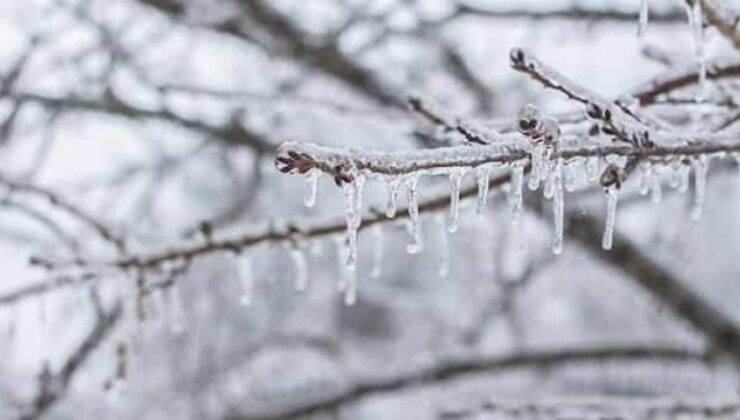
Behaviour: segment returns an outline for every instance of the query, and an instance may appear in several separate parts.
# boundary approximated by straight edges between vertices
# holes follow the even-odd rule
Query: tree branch
[[[420,370],[379,379],[359,380],[335,393],[319,397],[307,402],[266,413],[257,413],[251,414],[235,412],[225,417],[231,420],[282,420],[312,415],[337,409],[365,398],[388,393],[440,384],[473,374],[490,374],[505,370],[525,368],[549,368],[572,363],[596,363],[620,361],[657,360],[683,362],[710,362],[710,358],[705,354],[682,349],[668,348],[610,346],[602,348],[580,349],[569,349],[550,351],[530,351],[508,356],[499,356],[443,361],[435,365]]]

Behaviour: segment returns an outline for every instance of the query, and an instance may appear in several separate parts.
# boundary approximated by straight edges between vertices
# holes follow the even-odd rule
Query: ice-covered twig
[[[446,174],[459,168],[471,168],[488,164],[507,164],[520,161],[527,161],[530,157],[530,145],[523,143],[504,145],[459,146],[437,149],[394,152],[371,151],[353,148],[336,148],[300,143],[288,142],[281,145],[276,164],[281,172],[293,174],[301,174],[313,169],[318,169],[332,176],[339,185],[353,180],[353,173],[358,172],[377,175],[400,176],[415,174]],[[588,147],[562,148],[554,152],[553,157],[558,157],[568,160],[576,158],[618,156],[640,159],[645,159],[708,155],[719,153],[740,151],[740,139],[736,140],[707,135],[686,138],[695,139],[690,145],[677,141],[675,145],[664,145],[649,147],[635,147],[619,144]]]
[[[647,134],[650,128],[662,128],[654,123],[654,118],[644,115],[642,111],[628,106],[622,101],[612,102],[580,85],[540,61],[533,55],[520,48],[515,48],[510,51],[510,62],[513,69],[524,73],[547,88],[553,89],[586,106],[586,113],[589,118],[600,122],[603,126],[602,130],[606,134],[612,135],[619,140],[639,146],[649,145],[650,141]]]
[[[698,83],[700,69],[696,64],[691,65],[668,70],[662,74],[642,84],[630,92],[630,95],[638,100],[641,107],[655,103],[658,98],[669,93]],[[716,80],[740,77],[740,61],[736,59],[730,59],[724,58],[710,61],[706,65],[706,76],[708,80]]]

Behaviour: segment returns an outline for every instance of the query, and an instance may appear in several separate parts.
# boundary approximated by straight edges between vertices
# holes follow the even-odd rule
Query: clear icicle
[[[250,256],[239,256],[237,263],[237,272],[239,283],[241,288],[240,293],[239,302],[242,306],[249,307],[252,305],[254,292],[254,277],[252,264],[252,260]]]
[[[318,187],[321,173],[318,171],[311,171],[307,177],[307,188],[304,194],[303,200],[305,207],[311,208],[315,206],[318,193]]]
[[[478,191],[477,198],[477,202],[476,211],[478,215],[483,214],[486,206],[489,191],[490,169],[486,167],[479,167],[476,171]]]
[[[647,29],[649,21],[649,0],[641,0],[641,6],[639,15],[638,30],[638,37],[643,37]]]
[[[662,200],[662,188],[660,176],[657,170],[658,169],[654,169],[651,174],[651,201],[654,203],[660,203]]]
[[[386,182],[387,192],[387,197],[386,212],[385,210],[386,217],[391,218],[395,217],[397,209],[397,198],[400,186],[400,179],[396,178],[393,178]]]
[[[600,172],[600,158],[596,157],[593,158],[589,158],[586,163],[586,169],[587,181],[590,183],[594,183],[598,180]]]
[[[345,266],[347,257],[346,254],[347,247],[346,246],[346,238],[341,237],[337,237],[335,240],[336,253],[338,272],[337,290],[342,291],[346,290],[346,273]]]
[[[684,165],[679,162],[672,162],[670,169],[670,177],[669,184],[671,188],[676,189],[680,188],[681,182],[681,173],[683,169]]]
[[[442,278],[446,278],[449,273],[449,241],[448,232],[444,228],[440,232],[439,254],[440,252],[439,261],[439,265],[437,269],[437,274]],[[444,227],[445,223],[444,218],[440,218],[440,225]]]
[[[515,222],[520,218],[522,206],[523,188],[524,168],[521,164],[515,163],[511,168],[510,180],[511,179],[509,194],[510,198],[510,205],[512,221]]]
[[[377,223],[371,229],[374,247],[373,250],[373,265],[369,276],[374,279],[380,278],[382,274],[382,270],[384,251],[384,236],[382,227],[380,223]]]
[[[702,217],[705,199],[706,187],[706,181],[708,169],[708,161],[706,156],[701,156],[693,160],[695,187],[694,204],[692,209],[691,218],[696,221]]]
[[[450,174],[450,207],[447,225],[447,230],[451,233],[457,232],[459,225],[459,213],[460,191],[461,182],[464,172],[462,171],[455,171]]]
[[[346,264],[349,270],[353,270],[356,268],[358,251],[357,248],[357,235],[362,219],[362,195],[364,183],[364,177],[358,173],[352,182],[346,183],[344,186],[346,211],[347,235],[347,255]]]
[[[308,269],[306,257],[304,251],[298,247],[291,248],[289,253],[294,266],[294,270],[295,281],[294,283],[296,291],[302,292],[306,290],[308,286]]]
[[[580,164],[580,161],[574,161],[569,164],[564,166],[564,187],[567,192],[572,192],[576,190],[578,182],[578,176]]]
[[[562,159],[558,159],[555,165],[553,180],[553,211],[555,231],[552,248],[554,254],[558,255],[562,253],[563,243],[564,201],[564,196],[562,174],[563,163]]]
[[[615,224],[618,199],[618,189],[614,186],[606,188],[607,210],[605,228],[602,239],[602,248],[609,251],[612,247],[613,241],[613,235]]]
[[[689,25],[691,29],[694,52],[699,66],[698,79],[698,87],[696,97],[697,101],[703,101],[706,87],[707,73],[704,40],[703,13],[701,1],[697,0],[692,2],[685,2]]]
[[[421,252],[422,246],[421,231],[420,218],[418,206],[418,177],[413,175],[407,182],[407,202],[409,217],[409,227],[411,238],[406,248],[407,252],[411,254],[416,254]]]
[[[533,146],[530,157],[531,161],[531,167],[530,176],[528,182],[528,188],[533,191],[538,189],[540,184],[541,178],[543,177],[542,170],[542,163],[545,157],[546,146],[541,144],[537,144]]]
[[[554,194],[554,188],[555,178],[554,180],[556,169],[555,171],[556,164],[552,162],[547,162],[545,173],[546,173],[545,186],[543,190],[543,196],[547,199],[552,199]]]
[[[344,304],[348,306],[352,306],[356,303],[357,295],[357,275],[356,271],[352,270],[348,270],[346,273],[344,295]]]
[[[644,163],[639,166],[639,194],[645,196],[650,192],[651,186],[652,166],[648,163]]]
[[[687,164],[682,164],[680,171],[680,179],[678,189],[679,193],[685,193],[688,191],[690,178],[690,168]]]

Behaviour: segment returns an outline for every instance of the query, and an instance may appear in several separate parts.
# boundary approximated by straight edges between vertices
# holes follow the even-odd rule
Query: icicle
[[[600,157],[594,157],[588,159],[586,163],[586,169],[587,181],[590,183],[595,183],[599,179],[600,171]]]
[[[556,164],[552,162],[548,162],[544,165],[545,169],[546,177],[545,182],[545,186],[543,190],[543,196],[547,199],[552,199],[554,194],[554,188],[555,178],[554,180],[556,169],[555,171]]]
[[[412,176],[407,182],[407,202],[409,217],[409,227],[411,238],[411,240],[406,248],[408,253],[415,254],[421,252],[422,246],[420,218],[418,206],[418,176]]]
[[[373,240],[374,249],[373,252],[373,266],[370,275],[371,278],[375,279],[380,278],[382,273],[382,269],[384,249],[384,239],[383,230],[381,224],[377,222],[371,229]]]
[[[552,248],[554,254],[558,255],[562,253],[563,240],[564,197],[562,175],[562,168],[563,164],[562,159],[557,159],[555,166],[553,177],[554,190],[553,195],[553,211],[555,231]]]
[[[442,278],[447,278],[449,271],[449,243],[448,232],[443,229],[440,232],[440,241],[439,246],[440,248],[439,265],[437,270],[437,274]],[[444,218],[440,218],[440,225],[444,227],[445,223]]]
[[[691,217],[695,221],[700,219],[702,215],[704,206],[706,187],[706,180],[708,169],[708,161],[706,156],[701,156],[693,160],[695,187],[694,205],[692,210]]]
[[[698,87],[696,97],[696,101],[703,101],[705,94],[706,88],[707,70],[704,43],[703,12],[701,2],[702,1],[697,0],[690,2],[685,2],[689,25],[691,29],[694,52],[699,66],[698,81]]]
[[[607,212],[605,228],[602,239],[602,248],[609,251],[612,247],[613,239],[613,234],[616,218],[616,214],[618,199],[618,190],[615,186],[611,186],[605,189],[607,200]]]
[[[652,166],[648,163],[642,163],[639,167],[639,194],[644,196],[648,194],[651,188]]]
[[[476,171],[478,190],[476,211],[478,215],[483,214],[486,206],[488,196],[489,188],[490,172],[490,168],[484,166],[480,166]]]
[[[638,37],[643,37],[646,31],[649,21],[649,4],[648,0],[641,0],[641,5],[639,17],[638,30]]]
[[[680,179],[678,190],[681,193],[686,193],[689,187],[690,173],[690,167],[685,164],[681,164]]]
[[[387,192],[387,199],[386,212],[385,210],[386,217],[391,218],[395,217],[397,209],[397,197],[400,185],[400,179],[395,177],[386,182]]]
[[[564,186],[567,192],[572,192],[576,190],[578,182],[578,172],[580,161],[573,160],[571,163],[564,166],[565,176]]]
[[[460,190],[461,182],[464,172],[462,171],[453,171],[450,175],[450,208],[447,225],[447,230],[451,233],[457,232],[459,225],[459,212]]]
[[[678,189],[681,183],[681,172],[684,165],[679,161],[673,161],[670,166],[670,178],[669,183],[670,187],[674,189]]]
[[[304,195],[303,200],[305,207],[311,208],[315,206],[318,192],[318,188],[321,172],[319,171],[311,171],[307,176],[307,189]]]
[[[654,203],[660,203],[662,200],[662,188],[660,176],[656,168],[652,170],[651,179],[651,201]]]
[[[346,273],[346,278],[345,282],[346,286],[344,290],[344,304],[348,306],[352,306],[356,303],[357,295],[357,275],[356,271],[352,270],[348,270]]]
[[[523,179],[524,167],[519,163],[512,164],[510,178],[511,179],[509,192],[510,200],[510,205],[512,221],[514,222],[518,221],[521,215],[523,191]]]
[[[545,175],[542,172],[542,163],[544,159],[546,151],[546,146],[542,144],[535,144],[532,149],[530,158],[531,162],[531,167],[530,176],[528,181],[528,185],[529,189],[533,191],[538,189],[540,184],[541,178]]]
[[[308,270],[306,258],[304,251],[300,248],[296,246],[291,248],[289,253],[294,265],[295,286],[295,290],[301,292],[305,291],[308,286]]]
[[[254,284],[254,279],[251,256],[238,256],[238,266],[237,274],[241,288],[239,301],[242,306],[249,307],[253,304]]]
[[[355,270],[357,262],[357,235],[362,219],[362,194],[364,182],[364,178],[361,174],[356,174],[354,180],[344,185],[346,211],[347,233],[347,256],[346,264],[349,270]]]
[[[338,272],[337,291],[345,291],[347,286],[345,277],[348,270],[345,270],[347,257],[346,254],[346,238],[338,237],[335,240],[335,245],[337,262]]]

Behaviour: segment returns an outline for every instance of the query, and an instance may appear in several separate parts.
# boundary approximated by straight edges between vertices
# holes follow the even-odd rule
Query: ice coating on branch
[[[315,206],[318,192],[318,188],[319,182],[321,176],[321,172],[317,170],[314,170],[309,172],[306,178],[307,185],[307,189],[304,194],[303,200],[305,207],[311,208]]]
[[[407,252],[411,254],[416,254],[420,252],[422,248],[421,229],[420,218],[418,206],[418,176],[412,176],[406,181],[407,202],[409,217],[409,229],[411,238],[406,248]]]
[[[346,217],[347,231],[347,257],[346,264],[349,270],[353,270],[356,268],[358,251],[357,246],[357,233],[362,221],[362,198],[364,182],[364,177],[360,174],[356,174],[351,182],[343,184],[345,196]]]
[[[459,213],[460,191],[461,181],[465,171],[455,171],[450,174],[450,207],[447,225],[447,230],[451,233],[457,232],[459,224]]]
[[[552,248],[554,254],[558,255],[562,253],[563,241],[564,209],[564,196],[562,174],[562,170],[563,164],[562,159],[557,159],[553,173],[553,213],[555,230]]]
[[[377,223],[371,227],[371,233],[373,244],[373,265],[369,276],[374,279],[380,278],[382,274],[382,270],[384,251],[384,236],[382,227],[380,223]]]
[[[510,203],[512,222],[517,222],[521,215],[523,192],[524,166],[516,162],[511,168],[509,198],[510,196]]]
[[[610,186],[605,189],[606,197],[606,204],[607,210],[605,228],[602,239],[602,248],[609,251],[612,247],[613,241],[613,235],[615,224],[618,199],[618,188],[615,186]]]
[[[254,276],[252,264],[252,259],[250,255],[237,256],[237,274],[239,282],[241,288],[240,293],[239,302],[242,306],[249,307],[252,305],[254,292]]]
[[[692,33],[693,48],[699,68],[698,77],[698,87],[696,95],[696,99],[701,102],[704,98],[706,89],[707,70],[707,66],[705,54],[705,47],[703,21],[703,13],[701,0],[695,0],[690,2],[686,0],[685,5],[689,25]]]
[[[476,211],[478,215],[482,215],[486,207],[489,190],[490,170],[487,166],[483,166],[476,169],[477,185],[478,188],[477,193],[477,200]]]
[[[449,256],[450,252],[449,247],[449,242],[448,231],[444,228],[446,223],[444,217],[439,217],[439,223],[442,228],[440,232],[439,253],[439,265],[437,269],[437,274],[442,278],[446,278],[449,273]]]
[[[691,214],[691,218],[696,221],[702,217],[705,199],[706,185],[706,181],[708,169],[708,161],[707,157],[702,155],[693,160],[692,165],[694,170],[695,190],[694,203]]]
[[[638,37],[643,37],[647,29],[649,21],[649,0],[641,0],[641,4],[639,17],[638,28]]]
[[[387,195],[387,201],[385,213],[386,217],[391,218],[395,217],[397,209],[397,198],[401,183],[401,181],[398,177],[394,177],[386,181]]]
[[[294,246],[289,249],[289,254],[293,264],[295,280],[294,281],[295,291],[302,292],[306,290],[308,286],[308,267],[305,252],[297,246]]]

